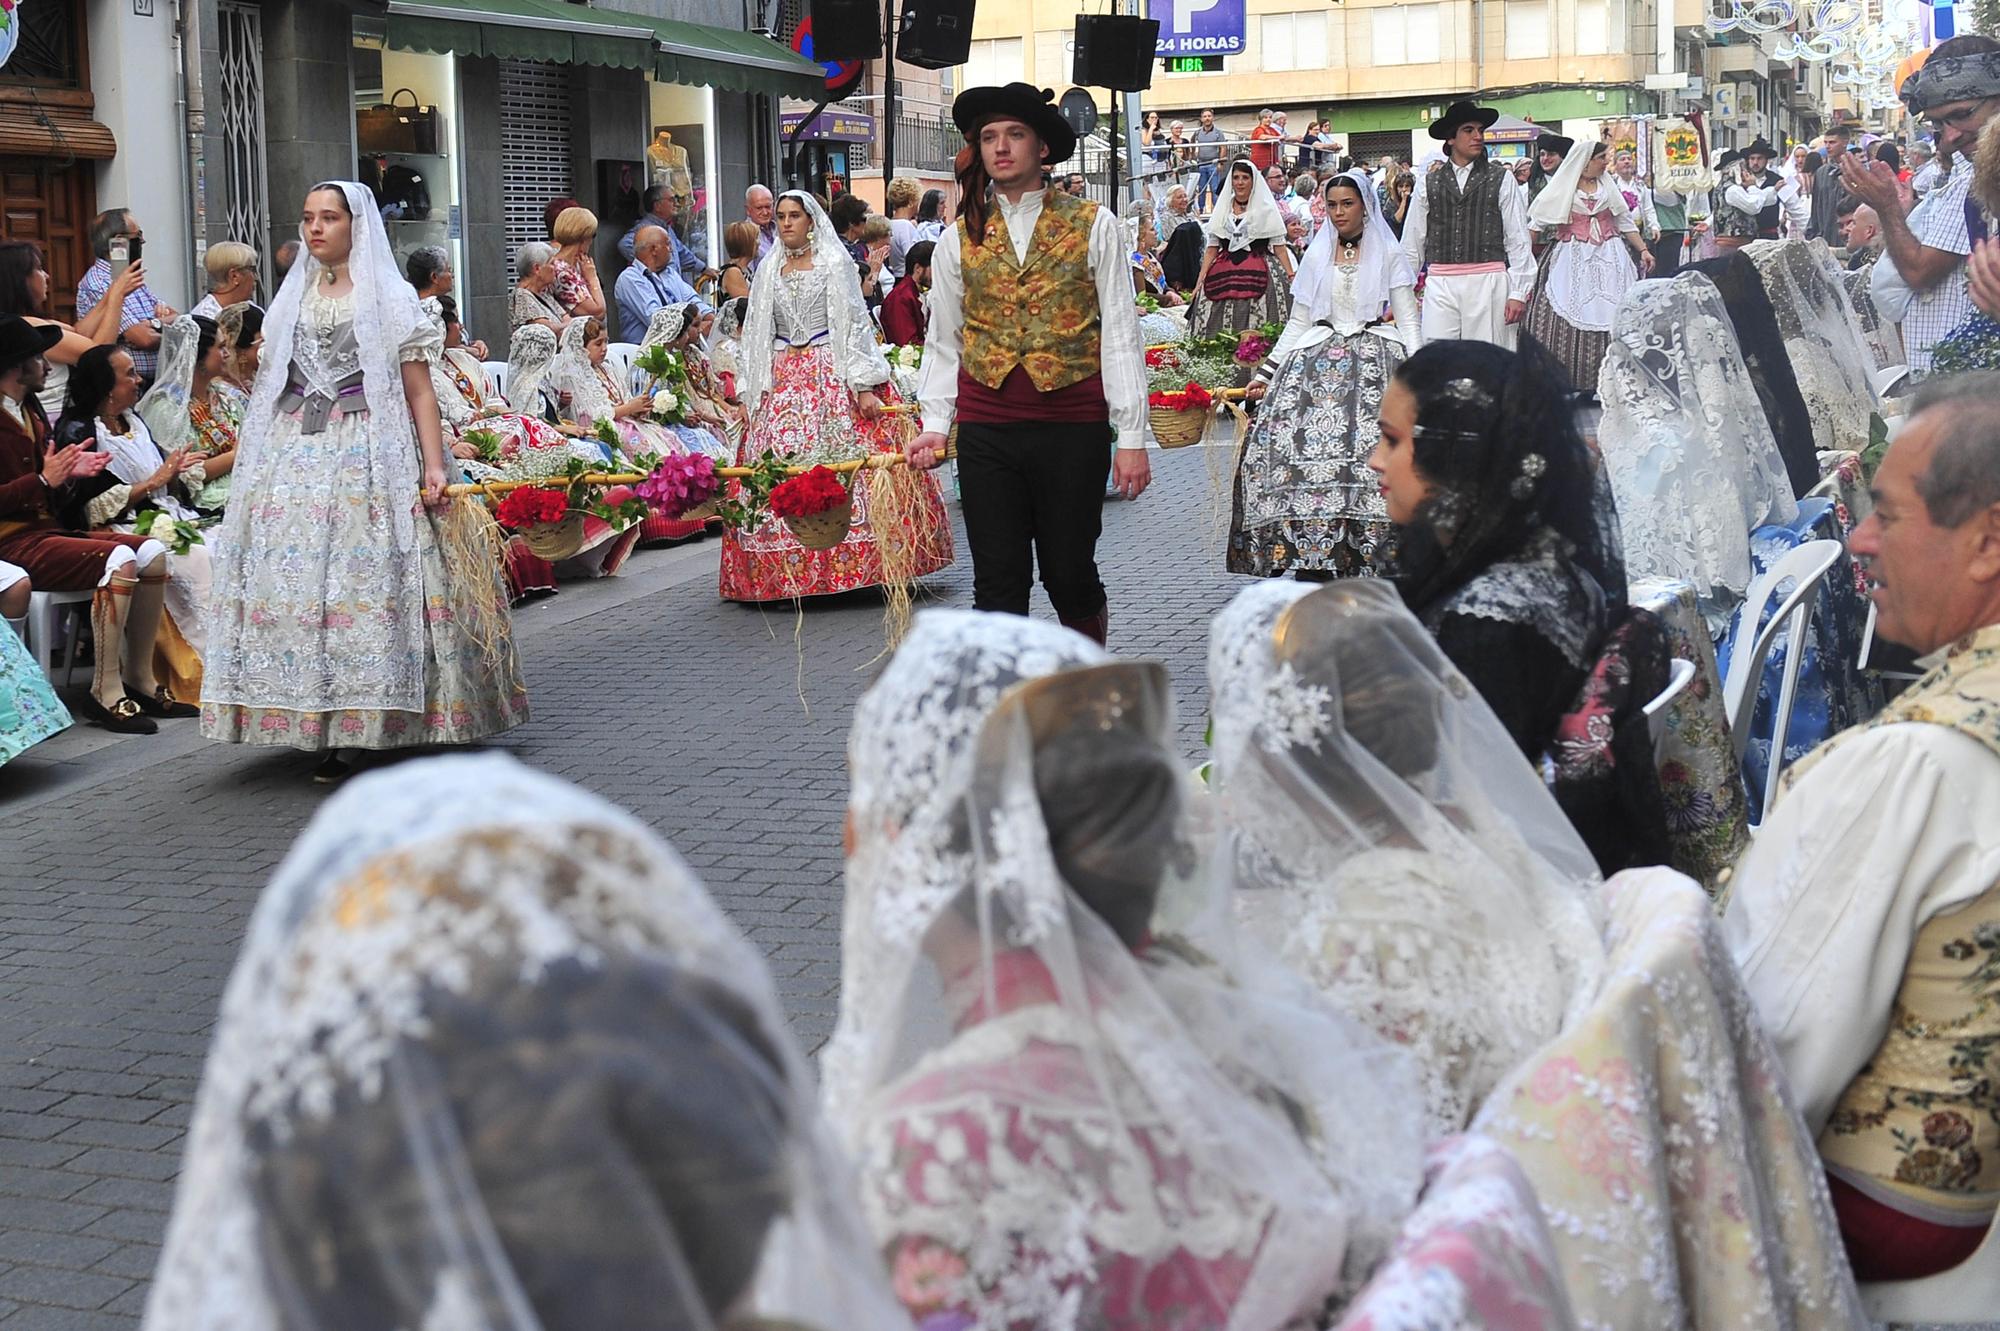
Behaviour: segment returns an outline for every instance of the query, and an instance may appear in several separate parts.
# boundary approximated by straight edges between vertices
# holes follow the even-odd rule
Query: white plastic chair
[[[1672,658],[1670,665],[1670,679],[1665,688],[1643,708],[1653,743],[1657,747],[1664,735],[1667,721],[1667,714],[1672,705],[1689,686],[1695,677],[1696,668],[1693,662],[1684,658]]]
[[[1740,761],[1749,741],[1757,689],[1780,630],[1785,629],[1789,646],[1773,719],[1773,743],[1762,796],[1755,809],[1760,824],[1774,797],[1783,765],[1783,751],[1804,654],[1805,640],[1813,615],[1819,589],[1844,552],[1836,540],[1814,540],[1797,546],[1750,584],[1740,616],[1737,641],[1724,682],[1724,702],[1735,753]],[[1753,639],[1744,639],[1762,619],[1762,612],[1785,579],[1797,579],[1794,586]]]
[[[1996,1218],[1980,1247],[1964,1261],[1949,1270],[1927,1277],[1904,1281],[1862,1283],[1858,1286],[1864,1310],[1878,1323],[1901,1325],[1927,1324],[1935,1326],[1990,1325],[1996,1316],[1996,1290],[2000,1290],[2000,1218]]]
[[[87,620],[93,595],[91,590],[75,591],[34,591],[30,597],[26,641],[30,652],[43,672],[54,684],[67,685],[71,680],[78,641],[81,635],[79,628],[73,626],[66,636],[66,647],[61,678],[56,675],[53,667],[54,647],[63,618],[72,610],[79,610]]]
[[[606,357],[606,364],[611,371],[615,381],[622,384],[629,380],[631,367],[639,352],[639,345],[627,342],[611,342],[608,347]]]
[[[494,392],[504,398],[506,396],[509,361],[485,361],[480,364]]]
[[[1881,678],[1908,681],[1914,681],[1922,678],[1922,674],[1906,671],[1893,670],[1870,664],[1877,620],[1877,607],[1871,598],[1857,664],[1861,670],[1874,670]]]

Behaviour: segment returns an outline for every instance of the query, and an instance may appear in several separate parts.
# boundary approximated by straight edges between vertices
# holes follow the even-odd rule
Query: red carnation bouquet
[[[787,520],[827,513],[850,503],[848,491],[838,475],[825,466],[817,465],[775,486],[769,494],[768,507],[776,515]]]
[[[569,510],[568,498],[562,490],[539,487],[523,487],[513,491],[504,498],[498,507],[496,517],[501,525],[513,531],[563,521]]]
[[[1148,394],[1148,406],[1170,411],[1206,410],[1212,406],[1214,399],[1209,390],[1197,382],[1190,380],[1179,390],[1156,390]]]

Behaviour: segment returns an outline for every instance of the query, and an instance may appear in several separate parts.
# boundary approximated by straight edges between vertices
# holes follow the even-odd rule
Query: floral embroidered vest
[[[1843,1094],[1817,1144],[1828,1167],[1920,1204],[1921,1212],[1986,1213],[2000,1201],[2000,884],[1956,911],[1932,919],[1917,932],[1883,1042]],[[2000,625],[1987,627],[1952,647],[1946,660],[1870,722],[1836,737],[1786,772],[1787,787],[1846,737],[1880,725],[1915,722],[1947,726],[1986,745],[2000,760]]]
[[[980,384],[997,391],[1017,364],[1025,370],[1037,391],[1048,394],[1100,373],[1101,314],[1089,258],[1089,236],[1099,205],[1050,188],[1046,193],[1024,265],[1016,262],[1013,243],[999,208],[989,210],[984,244],[972,245],[962,218],[957,227],[965,292],[962,369]]]

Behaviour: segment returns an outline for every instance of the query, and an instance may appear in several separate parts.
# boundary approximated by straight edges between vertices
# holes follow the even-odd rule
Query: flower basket
[[[706,502],[686,510],[679,515],[680,520],[705,523],[720,518],[720,506],[717,500],[712,499]]]
[[[581,549],[584,537],[584,515],[580,512],[571,512],[560,520],[531,524],[520,529],[519,535],[530,552],[542,559],[555,562],[572,557]]]
[[[851,500],[835,507],[816,513],[788,517],[784,519],[793,536],[807,550],[822,551],[834,549],[846,538],[851,528],[853,511]]]
[[[1201,407],[1194,407],[1177,410],[1158,406],[1149,407],[1149,419],[1154,436],[1164,450],[1189,446],[1199,442],[1205,429],[1207,410]]]

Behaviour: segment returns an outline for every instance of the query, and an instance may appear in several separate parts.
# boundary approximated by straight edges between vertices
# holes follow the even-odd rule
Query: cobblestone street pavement
[[[124,738],[79,726],[0,770],[0,1331],[131,1328],[142,1310],[215,1010],[258,890],[327,792],[309,782],[306,755],[204,744],[193,721],[175,721],[154,737]],[[715,596],[716,542],[636,555],[623,574],[520,609],[516,629],[535,719],[494,746],[600,793],[644,818],[677,847],[768,959],[796,1033],[810,1051],[828,1036],[837,1002],[845,738],[855,697],[880,668],[881,604],[871,593],[807,605],[801,626],[788,605],[760,610],[720,603]],[[1108,503],[1103,551],[1115,652],[1165,660],[1176,681],[1183,746],[1193,764],[1201,741],[1206,620],[1241,582],[1223,573],[1208,467],[1225,465],[1222,449],[1154,453],[1155,488],[1136,504]],[[959,563],[927,584],[932,603],[969,607],[971,570],[961,535]]]

